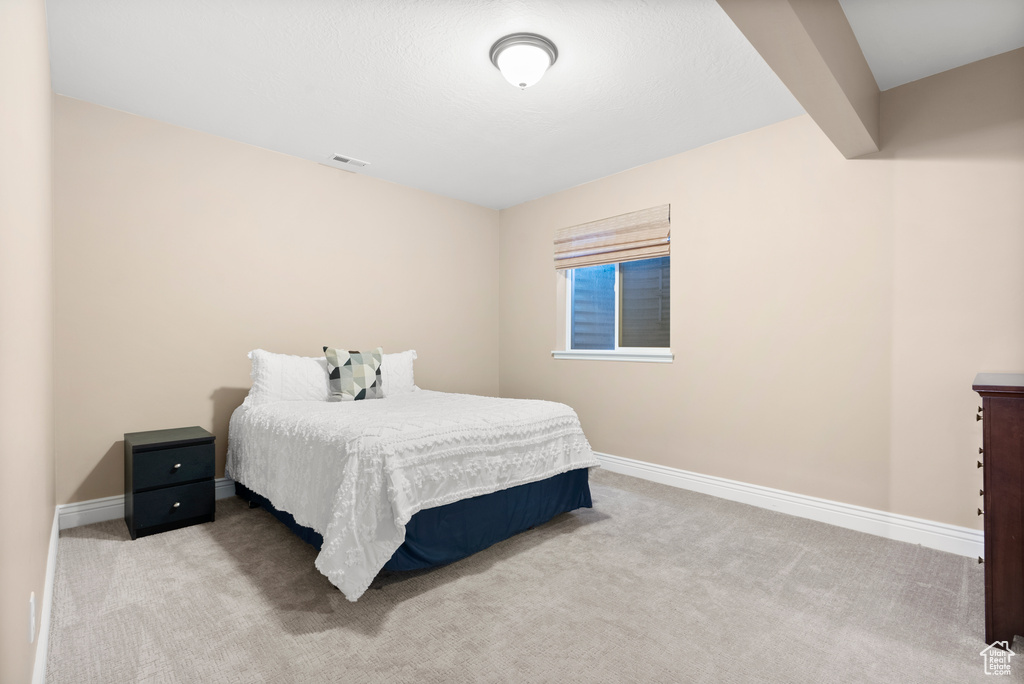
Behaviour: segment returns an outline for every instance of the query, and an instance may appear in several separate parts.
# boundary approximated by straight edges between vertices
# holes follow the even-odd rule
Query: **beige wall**
[[[50,211],[51,133],[51,95],[43,0],[1,0],[0,5],[0,589],[0,682],[14,684],[30,681],[38,636],[48,547],[54,512],[54,474],[52,424],[52,240]],[[36,641],[31,645],[28,640],[30,592],[36,592]]]
[[[894,241],[891,440],[889,483],[892,509],[925,518],[981,527],[977,513],[981,471],[976,468],[982,428],[973,418],[980,398],[969,388],[977,371],[1024,372],[1024,48],[887,91],[882,100],[883,149],[878,161],[864,162],[892,167]]]
[[[1024,192],[1024,49],[882,93],[883,151],[871,159],[845,161],[808,117],[799,117],[502,211],[500,235],[500,390],[504,396],[550,398],[575,406],[595,450],[713,475],[964,526],[981,527],[975,514],[981,474],[973,467],[981,430],[974,422],[972,381],[975,371],[1024,370]],[[672,348],[677,358],[671,365],[552,359],[557,317],[551,238],[555,229],[668,202],[672,204],[673,244]]]
[[[302,355],[317,355],[324,344],[356,348],[384,345],[385,351],[418,350],[417,384],[428,389],[497,394],[497,212],[250,146],[59,96],[54,109],[54,221],[56,276],[56,434],[57,500],[63,503],[117,494],[123,491],[123,432],[192,425],[213,429],[218,439],[218,475],[222,475],[228,417],[250,387],[247,351],[256,348]]]
[[[57,97],[55,115],[57,501],[66,502],[119,493],[122,432],[197,423],[215,430],[222,464],[227,418],[248,387],[246,351],[255,347],[311,355],[320,343],[419,350],[418,383],[436,389],[488,393],[504,395],[558,399],[576,407],[596,450],[807,494],[973,527],[979,476],[972,463],[981,432],[973,420],[973,373],[1024,368],[1024,275],[1015,262],[1023,254],[1024,106],[1020,88],[1024,51],[1019,50],[885,92],[881,104],[883,151],[869,159],[846,161],[806,116],[790,120],[503,211],[495,212],[70,99]],[[550,240],[554,229],[667,202],[673,206],[673,365],[552,361],[557,315]],[[363,262],[339,255],[369,239],[375,252]],[[347,294],[373,297],[372,306],[332,304]]]

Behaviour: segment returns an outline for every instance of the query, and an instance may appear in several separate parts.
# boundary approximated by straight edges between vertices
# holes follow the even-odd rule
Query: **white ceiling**
[[[494,208],[502,208],[801,114],[800,106],[713,0],[503,0],[96,0],[48,0],[53,89],[58,93],[323,163],[335,152],[371,162],[361,173]],[[488,50],[496,39],[516,31],[539,32],[557,43],[559,59],[538,85],[524,91],[511,87],[489,61]]]
[[[1024,46],[1024,0],[839,0],[880,89],[884,90]]]
[[[801,107],[713,0],[226,0],[47,0],[54,92],[327,164],[335,152],[371,162],[360,173],[493,208],[503,208],[801,114]],[[1019,46],[1022,31],[1011,29],[1024,0],[840,0],[882,88]],[[488,59],[488,49],[500,36],[519,31],[539,32],[557,43],[560,58],[539,84],[523,92],[507,84]],[[950,41],[950,25],[976,38]],[[966,8],[988,19],[971,23],[963,17]]]

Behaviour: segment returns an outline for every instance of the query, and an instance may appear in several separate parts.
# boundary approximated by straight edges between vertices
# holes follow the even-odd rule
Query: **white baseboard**
[[[59,515],[55,507],[49,543],[40,619],[37,638],[35,659],[33,667],[32,684],[45,684],[48,658],[48,640],[50,628],[50,620],[53,598],[57,551],[59,535]]]
[[[122,518],[124,517],[124,495],[117,495],[109,497],[61,505],[57,506],[59,521],[59,529],[64,529]],[[215,499],[222,499],[235,495],[234,481],[228,478],[217,478],[215,482]]]
[[[981,557],[984,553],[983,531],[868,508],[702,474],[599,452],[594,452],[602,466],[611,471],[842,527],[891,539],[920,545],[968,557]],[[110,497],[58,506],[59,530],[124,517],[124,496]],[[215,482],[216,499],[234,496],[234,480],[219,477]],[[56,545],[52,542],[51,555],[55,555]]]
[[[939,550],[970,557],[981,557],[984,553],[984,536],[982,531],[858,506],[692,472],[603,453],[594,452],[602,466],[610,471],[822,522],[895,540],[917,544]]]

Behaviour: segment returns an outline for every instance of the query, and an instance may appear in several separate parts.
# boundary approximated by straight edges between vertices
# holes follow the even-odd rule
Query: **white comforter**
[[[325,538],[315,566],[352,601],[358,599],[404,540],[406,522],[420,510],[546,478],[574,469],[598,465],[573,410],[562,404],[544,401],[491,398],[420,390],[383,399],[351,402],[280,402],[252,407],[247,400],[230,418],[226,474],[271,501],[276,508],[290,512],[299,524],[313,528]]]

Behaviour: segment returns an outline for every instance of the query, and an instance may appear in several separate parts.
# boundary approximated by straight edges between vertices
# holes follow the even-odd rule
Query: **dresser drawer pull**
[[[980,421],[982,420],[982,416],[980,412],[976,415],[976,421]]]
[[[979,496],[984,496],[984,491],[985,490],[981,489],[979,491]]]
[[[984,515],[982,509],[978,508],[977,511],[978,516]]]
[[[984,562],[982,557],[978,557],[978,563],[981,564]]]
[[[982,461],[977,461],[977,468],[983,468],[983,464]]]
[[[176,471],[176,470],[180,469],[182,464],[180,463],[178,463],[173,466],[172,470]]]
[[[173,508],[179,508],[180,506],[180,502],[175,502],[172,507]],[[980,511],[979,509],[979,513],[980,515]]]
[[[982,447],[979,447],[978,451],[979,455],[985,454],[984,453],[984,451]]]

